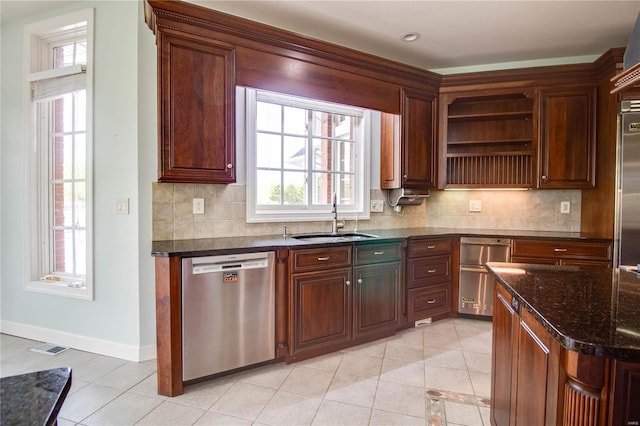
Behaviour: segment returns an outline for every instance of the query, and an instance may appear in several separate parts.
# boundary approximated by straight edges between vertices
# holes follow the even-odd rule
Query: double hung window
[[[91,90],[89,69],[91,65],[91,25],[93,13],[89,10],[53,19],[26,27],[26,51],[30,58],[27,72],[30,112],[29,122],[30,136],[26,170],[29,186],[33,189],[27,197],[27,208],[29,212],[28,231],[30,244],[27,289],[82,298],[92,298],[91,266],[92,262],[91,213],[92,198],[91,111]]]

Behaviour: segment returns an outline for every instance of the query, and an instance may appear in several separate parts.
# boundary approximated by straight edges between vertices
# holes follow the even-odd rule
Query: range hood
[[[390,206],[394,207],[398,206],[413,205],[418,205],[422,204],[423,200],[429,197],[429,190],[419,190],[407,188],[397,188],[395,189],[389,189],[387,193],[388,202]]]

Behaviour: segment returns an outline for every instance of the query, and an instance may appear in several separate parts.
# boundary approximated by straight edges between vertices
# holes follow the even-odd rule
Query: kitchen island
[[[496,280],[494,299],[492,370],[491,419],[493,425],[526,424],[605,425],[640,425],[640,328],[640,276],[606,267],[539,265],[508,263],[490,263],[486,266]]]

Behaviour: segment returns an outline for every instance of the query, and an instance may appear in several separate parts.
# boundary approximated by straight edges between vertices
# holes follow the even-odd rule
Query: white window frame
[[[361,219],[365,220],[370,218],[370,170],[371,164],[370,149],[372,129],[372,119],[370,110],[281,94],[248,88],[244,88],[245,96],[245,107],[244,111],[246,144],[246,223],[279,222],[285,221],[290,222],[323,221],[333,218],[330,205],[312,206],[269,206],[265,208],[258,208],[256,197],[257,162],[256,155],[257,132],[256,107],[258,98],[273,100],[278,103],[305,108],[336,112],[348,115],[356,111],[363,117],[361,128],[360,141],[355,151],[355,205],[347,206],[338,204],[338,214],[340,219],[346,219],[350,220]]]
[[[94,299],[93,255],[93,92],[94,8],[89,8],[24,26],[24,84],[25,150],[25,194],[24,198],[25,218],[25,290],[35,292],[88,300]],[[70,79],[83,73],[86,80],[86,227],[86,275],[82,281],[77,278],[52,275],[49,266],[52,259],[49,234],[49,179],[44,170],[49,167],[49,149],[39,143],[42,126],[37,124],[39,119],[36,114],[37,106],[32,100],[31,85],[33,81],[58,78]],[[73,66],[52,70],[48,50],[60,44],[60,40],[74,37],[80,31],[86,31],[87,47],[87,66]],[[86,25],[86,30],[77,29]]]

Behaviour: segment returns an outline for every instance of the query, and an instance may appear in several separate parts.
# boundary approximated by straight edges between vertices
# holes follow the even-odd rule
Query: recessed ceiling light
[[[412,42],[417,40],[420,36],[420,34],[416,32],[408,32],[400,36],[402,41],[407,42]]]

